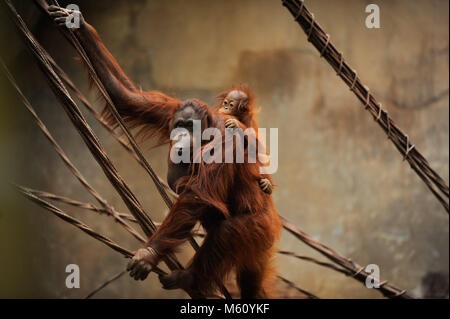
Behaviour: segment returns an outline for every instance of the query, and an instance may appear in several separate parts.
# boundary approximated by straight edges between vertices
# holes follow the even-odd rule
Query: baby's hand
[[[238,122],[236,119],[227,119],[225,122],[225,127],[228,128],[237,128],[239,127]]]

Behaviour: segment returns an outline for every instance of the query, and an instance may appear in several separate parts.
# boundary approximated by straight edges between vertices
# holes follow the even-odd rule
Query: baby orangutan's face
[[[221,107],[219,110],[220,113],[231,115],[236,115],[241,107],[245,104],[248,99],[248,95],[243,92],[238,90],[232,90],[234,91],[230,91],[224,99]]]

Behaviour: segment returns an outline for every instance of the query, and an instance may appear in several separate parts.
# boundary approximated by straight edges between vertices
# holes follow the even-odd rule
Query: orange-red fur
[[[269,297],[270,286],[274,276],[272,261],[274,246],[281,229],[280,221],[271,197],[260,190],[257,180],[259,176],[259,164],[245,163],[237,164],[217,163],[207,164],[203,162],[191,166],[190,175],[180,179],[179,183],[183,190],[160,227],[149,239],[148,244],[154,247],[161,254],[166,254],[171,252],[189,237],[195,225],[199,220],[207,232],[203,245],[195,255],[187,270],[194,279],[195,286],[189,288],[205,294],[212,293],[231,270],[236,270],[238,284],[241,289],[242,297]],[[147,137],[157,135],[160,142],[169,141],[173,115],[184,103],[157,91],[145,92],[137,89],[106,48],[94,28],[86,23],[76,31],[97,73],[122,117],[130,128],[137,128]],[[224,131],[224,117],[199,100],[193,100],[203,119],[203,127],[216,127]],[[247,127],[257,127],[253,120],[253,103],[250,103],[249,118],[243,119]],[[104,114],[111,125],[116,123],[106,108]],[[202,146],[201,151],[205,151],[208,144]]]
[[[181,179],[179,183],[183,190],[177,202],[156,232],[149,240],[149,244],[163,254],[167,254],[186,240],[190,235],[195,224],[200,221],[207,233],[204,243],[193,259],[188,271],[192,272],[198,291],[208,294],[212,293],[224,280],[226,275],[234,269],[237,275],[238,285],[244,298],[253,297],[265,298],[270,297],[270,287],[275,275],[272,263],[273,248],[279,236],[281,225],[271,197],[260,190],[257,180],[260,176],[258,163],[213,163],[207,164],[202,161],[198,164],[193,164],[190,176]],[[205,116],[212,118],[205,120],[212,127],[219,128],[224,135],[224,119],[222,115],[205,110]],[[235,145],[227,145],[220,140],[223,155],[227,147],[235,147]],[[207,144],[202,147],[201,152],[208,150],[211,145]],[[238,135],[236,143],[241,142]],[[200,108],[208,108],[205,104]]]

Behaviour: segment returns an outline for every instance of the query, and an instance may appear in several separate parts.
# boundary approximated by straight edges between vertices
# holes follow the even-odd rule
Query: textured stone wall
[[[409,167],[354,96],[310,44],[287,10],[276,0],[215,1],[201,0],[143,1],[106,1],[77,1],[86,18],[99,32],[107,46],[133,80],[145,89],[159,89],[184,99],[197,97],[212,105],[218,93],[234,84],[246,83],[254,90],[261,110],[258,119],[260,127],[276,127],[279,131],[279,168],[274,177],[277,187],[273,195],[278,211],[315,238],[361,264],[379,264],[382,277],[420,297],[448,295],[449,243],[448,215],[418,177]],[[449,183],[449,61],[448,0],[318,1],[307,1],[308,7],[361,78],[435,169]],[[0,216],[0,249],[4,261],[0,266],[0,297],[82,297],[99,284],[123,268],[126,262],[122,257],[17,195],[2,184]],[[94,201],[64,166],[32,121],[2,75],[0,79],[1,179],[86,201]],[[121,212],[126,209],[81,141],[12,27],[2,7],[1,16],[0,51],[55,137],[92,185]],[[381,295],[338,273],[289,257],[277,256],[279,272],[302,287],[323,298],[377,298]],[[155,220],[163,220],[166,209],[150,180],[136,163],[91,117],[87,116],[120,172]],[[96,93],[89,93],[84,69],[73,58],[76,54],[28,1],[14,1],[38,38],[93,102]],[[98,297],[165,298],[185,297],[181,291],[162,291],[156,276],[152,275],[147,281],[137,283],[125,276],[102,291]],[[132,250],[138,247],[137,242],[109,218],[71,209],[72,214]],[[155,170],[166,176],[167,147],[151,150],[144,144],[145,153]],[[320,258],[318,254],[285,232],[280,242],[282,249]],[[72,262],[81,267],[81,289],[65,289],[65,266]],[[381,11],[381,29],[367,29],[364,25],[366,4],[377,3]],[[193,252],[188,247],[179,254],[184,262]]]

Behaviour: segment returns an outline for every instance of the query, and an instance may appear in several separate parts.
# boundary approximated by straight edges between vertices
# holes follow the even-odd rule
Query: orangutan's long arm
[[[108,50],[102,41],[95,29],[83,19],[80,12],[80,27],[74,30],[75,34],[82,44],[98,76],[119,112],[127,123],[132,127],[144,126],[150,130],[157,131],[168,138],[169,130],[169,124],[171,117],[179,104],[178,100],[156,91],[146,92],[137,89],[134,84],[119,65],[117,61]],[[66,9],[55,6],[49,6],[49,12],[57,24],[65,28],[65,19],[71,14]],[[110,115],[109,118],[110,122],[115,123]]]
[[[114,95],[121,94],[128,94],[136,92],[137,90],[134,84],[125,73],[116,60],[108,50],[93,26],[84,21],[75,32],[77,36],[82,43],[85,50],[94,66],[97,73],[103,82]]]
[[[133,257],[128,264],[127,269],[132,277],[138,280],[144,280],[153,267],[157,266],[160,260],[165,256],[173,252],[179,246],[187,240],[192,234],[193,229],[199,219],[199,214],[197,209],[193,208],[189,209],[189,205],[184,205],[178,201],[172,207],[163,222],[149,239],[144,248],[138,249]],[[181,201],[184,200],[182,196]]]

